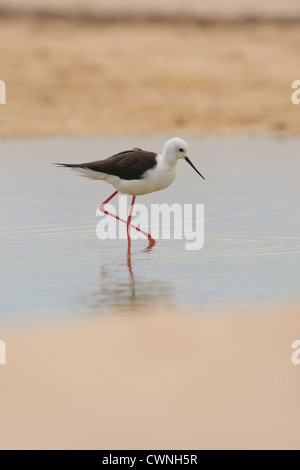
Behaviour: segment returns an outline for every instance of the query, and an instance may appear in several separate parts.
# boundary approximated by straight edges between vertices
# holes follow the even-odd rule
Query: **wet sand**
[[[0,137],[71,136],[111,136],[157,134],[181,135],[254,133],[280,135],[299,134],[299,119],[300,107],[291,103],[291,83],[299,78],[298,59],[300,43],[299,24],[248,24],[199,26],[191,24],[124,23],[120,24],[86,23],[64,21],[2,18],[0,22],[1,66],[1,79],[7,83],[7,105],[1,106],[0,123]]]
[[[8,332],[5,337],[7,348],[7,366],[0,366],[1,390],[1,414],[0,449],[251,449],[300,449],[300,405],[299,401],[300,367],[291,363],[291,344],[299,335],[299,316],[297,312],[242,318],[184,318],[165,313],[157,316],[150,312],[148,316],[105,321],[73,329],[25,334]]]

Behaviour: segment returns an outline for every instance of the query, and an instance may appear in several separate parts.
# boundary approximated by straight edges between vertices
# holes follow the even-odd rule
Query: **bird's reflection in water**
[[[126,260],[122,263],[105,264],[101,267],[100,274],[100,288],[99,295],[96,302],[97,306],[114,308],[115,307],[127,309],[131,313],[135,308],[150,307],[157,311],[157,306],[167,305],[169,306],[174,305],[174,296],[173,285],[168,281],[157,277],[157,273],[149,278],[142,275],[136,277],[133,260],[134,256],[128,252]],[[146,257],[142,260],[137,258],[136,264],[143,262],[151,261]]]
[[[135,280],[133,271],[132,266],[132,261],[131,246],[132,245],[128,244],[127,261],[127,265],[129,273],[130,278],[131,290],[131,296],[132,302],[134,305],[135,295]],[[149,242],[148,247],[143,250],[144,252],[148,252],[152,250],[156,243],[154,239],[149,237],[148,242]]]
[[[129,273],[131,290],[131,296],[132,302],[134,305],[135,297],[135,280],[133,271],[132,266],[132,257],[131,252],[128,252],[127,255],[127,265]]]

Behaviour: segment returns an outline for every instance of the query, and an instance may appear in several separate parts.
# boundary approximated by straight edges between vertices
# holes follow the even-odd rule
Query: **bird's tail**
[[[53,165],[58,166],[70,168],[82,168],[82,165],[80,164],[71,164],[57,163],[53,163]]]
[[[86,167],[82,164],[71,164],[57,163],[53,163],[53,165],[61,167],[65,167],[70,168],[70,169],[75,171],[78,175],[91,179],[95,180],[105,180],[107,175],[103,173],[91,170],[91,169]]]

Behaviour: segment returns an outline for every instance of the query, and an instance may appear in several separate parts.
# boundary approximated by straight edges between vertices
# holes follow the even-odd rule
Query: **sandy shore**
[[[289,313],[255,317],[198,319],[169,316],[107,320],[95,325],[88,325],[79,329],[25,334],[7,333],[5,339],[7,347],[7,365],[0,367],[1,391],[0,449],[48,449],[59,448],[127,449],[278,448],[300,448],[300,367],[291,364],[291,343],[300,336],[298,313]]]
[[[109,136],[153,134],[223,134],[254,133],[282,135],[299,134],[300,107],[291,103],[291,82],[299,78],[299,25],[260,24],[200,26],[189,24],[124,23],[120,24],[82,23],[64,21],[2,18],[0,22],[1,61],[1,79],[7,84],[7,105],[1,106],[0,123],[0,135],[5,137],[68,136]]]

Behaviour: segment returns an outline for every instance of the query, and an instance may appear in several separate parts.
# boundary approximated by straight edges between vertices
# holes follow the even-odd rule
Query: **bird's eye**
[[[179,152],[183,152],[184,150],[185,149],[181,148],[180,147]]]

